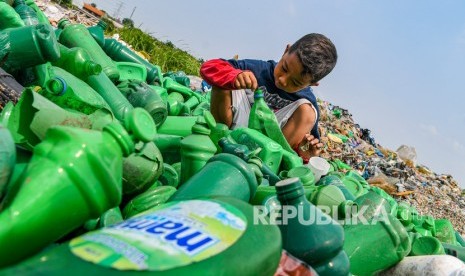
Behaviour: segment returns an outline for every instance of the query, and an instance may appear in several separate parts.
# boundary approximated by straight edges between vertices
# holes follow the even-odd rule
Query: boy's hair
[[[335,46],[328,38],[321,34],[316,33],[312,33],[304,36],[294,43],[289,49],[289,53],[295,52],[297,56],[303,64],[303,70],[302,74],[310,74],[312,77],[312,83],[316,83],[332,71],[336,64],[337,58],[337,54]]]

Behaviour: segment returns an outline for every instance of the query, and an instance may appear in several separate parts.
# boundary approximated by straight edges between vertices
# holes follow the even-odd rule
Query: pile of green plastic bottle
[[[180,72],[163,72],[117,40],[104,37],[105,21],[89,27],[62,19],[55,30],[33,0],[0,1],[0,41],[1,67],[24,87],[17,101],[10,101],[0,113],[0,275],[111,275],[115,274],[185,275],[274,275],[284,252],[300,260],[321,275],[371,275],[393,266],[407,256],[450,254],[465,260],[464,242],[448,220],[419,215],[414,207],[398,203],[383,190],[371,186],[355,171],[340,161],[331,161],[331,171],[317,182],[312,171],[290,147],[281,132],[273,113],[264,102],[261,88],[256,91],[248,127],[231,130],[225,125],[216,122],[209,111],[210,93],[189,88],[189,78]]]

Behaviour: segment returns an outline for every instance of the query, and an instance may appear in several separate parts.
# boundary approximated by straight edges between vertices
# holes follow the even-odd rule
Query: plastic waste
[[[15,28],[11,28],[0,31],[0,56],[3,57],[2,68],[9,73],[12,74],[23,68],[30,67],[50,61],[56,61],[60,56],[58,44],[55,35],[51,26],[44,24],[37,24],[39,25],[34,25]]]
[[[125,62],[131,62],[143,65],[147,70],[147,76],[145,80],[147,84],[153,84],[155,80],[161,83],[162,80],[159,79],[159,68],[158,68],[137,54],[132,50],[125,46],[120,42],[112,38],[106,38],[104,44],[103,49],[107,55],[116,61]]]
[[[350,272],[355,275],[371,275],[384,270],[394,265],[403,259],[411,251],[411,246],[408,235],[404,227],[396,218],[389,214],[378,215],[366,223],[362,219],[358,223],[346,224],[344,227],[345,238],[344,249],[350,260]]]
[[[58,22],[58,28],[62,29],[58,41],[69,48],[80,47],[86,50],[89,54],[94,62],[101,65],[104,73],[110,80],[115,81],[119,80],[119,72],[116,65],[113,61],[103,50],[87,29],[83,24],[72,24],[68,19],[64,18]]]
[[[194,199],[209,196],[225,196],[234,197],[242,200],[248,202],[254,197],[258,184],[255,174],[250,165],[235,155],[224,153],[220,153],[210,158],[204,167],[197,173],[191,177],[179,187],[177,191],[169,200],[170,201]],[[180,168],[183,169],[185,162]]]
[[[263,95],[266,90],[265,86],[260,86],[254,93],[254,102],[251,108],[249,118],[248,127],[255,130],[259,131],[269,137],[274,141],[280,145],[281,145],[283,149],[288,151],[292,153],[296,153],[294,151],[288,143],[281,130],[277,121],[275,114],[270,109],[264,100]]]
[[[163,124],[166,119],[168,115],[168,111],[166,105],[158,94],[149,86],[144,82],[137,80],[125,80],[127,81],[120,82],[117,87],[122,93],[126,97],[133,107],[141,107],[145,109],[151,115],[154,120],[157,127]]]
[[[133,137],[117,122],[106,125],[103,132],[85,130],[71,127],[59,126],[49,129],[43,142],[36,146],[33,156],[19,184],[15,184],[15,189],[8,192],[0,214],[0,224],[5,227],[0,228],[0,267],[10,265],[37,252],[41,249],[68,233],[88,220],[99,216],[107,210],[118,205],[121,201],[122,156],[127,156],[134,151],[134,139],[141,140],[146,142],[152,140],[155,134],[153,120],[144,110],[136,109],[130,116],[125,128],[132,133]]]
[[[214,156],[216,152],[216,147],[211,140],[209,136],[210,135],[210,131],[204,117],[199,116],[196,122],[192,128],[192,133],[186,137],[181,141],[181,162],[183,165],[181,168],[181,184],[185,182],[202,169],[210,158]]]
[[[2,199],[7,187],[8,182],[12,175],[14,168],[16,160],[16,151],[14,142],[12,137],[8,129],[6,128],[0,123],[0,203]]]
[[[211,271],[223,270],[223,275],[271,275],[276,271],[281,255],[281,241],[278,226],[269,224],[267,218],[253,224],[253,207],[240,200],[224,197],[217,197],[212,199],[192,200],[168,203],[118,224],[87,233],[59,246],[50,247],[31,258],[15,266],[0,271],[1,275],[20,275],[35,274],[58,275],[66,271],[71,275],[99,274],[100,275],[199,275]],[[121,248],[128,249],[122,252]]]
[[[277,196],[282,206],[278,210],[277,217],[280,223],[277,223],[280,229],[283,243],[283,248],[292,255],[305,262],[314,268],[319,275],[348,275],[349,271],[349,261],[347,256],[342,249],[344,242],[344,232],[342,226],[340,225],[309,202],[305,197],[304,190],[302,184],[298,178],[291,178],[280,181],[276,185]]]

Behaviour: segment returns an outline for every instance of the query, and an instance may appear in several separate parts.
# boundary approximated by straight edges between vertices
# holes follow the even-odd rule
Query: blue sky
[[[121,18],[132,16],[136,26],[163,41],[168,40],[198,58],[208,59],[221,57],[229,58],[236,54],[241,58],[273,59],[278,61],[287,43],[292,43],[305,34],[315,32],[328,36],[337,47],[339,58],[335,70],[320,82],[320,86],[314,89],[317,96],[350,111],[356,123],[370,130],[377,143],[394,151],[403,144],[415,147],[417,152],[417,162],[428,167],[437,173],[451,174],[465,189],[465,76],[465,1],[434,1],[430,0],[416,1],[393,0],[389,1],[369,0],[361,1],[353,0],[313,1],[309,0],[189,1],[96,0],[92,2],[112,15],[119,12]]]

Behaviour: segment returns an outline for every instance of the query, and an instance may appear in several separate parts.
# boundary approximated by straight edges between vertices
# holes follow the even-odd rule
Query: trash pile
[[[362,128],[354,122],[351,114],[345,109],[325,101],[320,101],[319,104],[321,112],[320,127],[325,146],[322,156],[328,159],[339,159],[358,171],[371,185],[380,187],[400,202],[407,202],[416,208],[421,214],[430,215],[436,218],[445,218],[451,221],[457,231],[465,235],[465,201],[462,195],[462,190],[451,175],[437,174],[425,166],[416,163],[416,154],[414,148],[403,145],[395,151],[387,149],[376,143],[369,130]]]
[[[416,165],[414,149],[404,146],[394,152],[377,145],[369,131],[356,125],[346,110],[321,101],[321,132],[326,149],[320,157],[312,157],[307,164],[292,150],[280,130],[274,114],[263,100],[263,88],[256,89],[248,127],[229,129],[225,124],[217,123],[210,112],[210,90],[200,79],[177,72],[163,72],[117,39],[105,37],[105,21],[88,26],[64,17],[58,20],[56,29],[34,1],[16,0],[0,3],[0,167],[0,275],[60,275],[66,273],[76,275],[133,275],[143,273],[152,275],[373,275],[378,273],[392,275],[429,271],[451,274],[465,271],[465,243],[459,231],[463,231],[462,214],[459,210],[460,189],[450,176],[436,175],[424,166]],[[448,204],[448,211],[433,209],[433,204]]]

